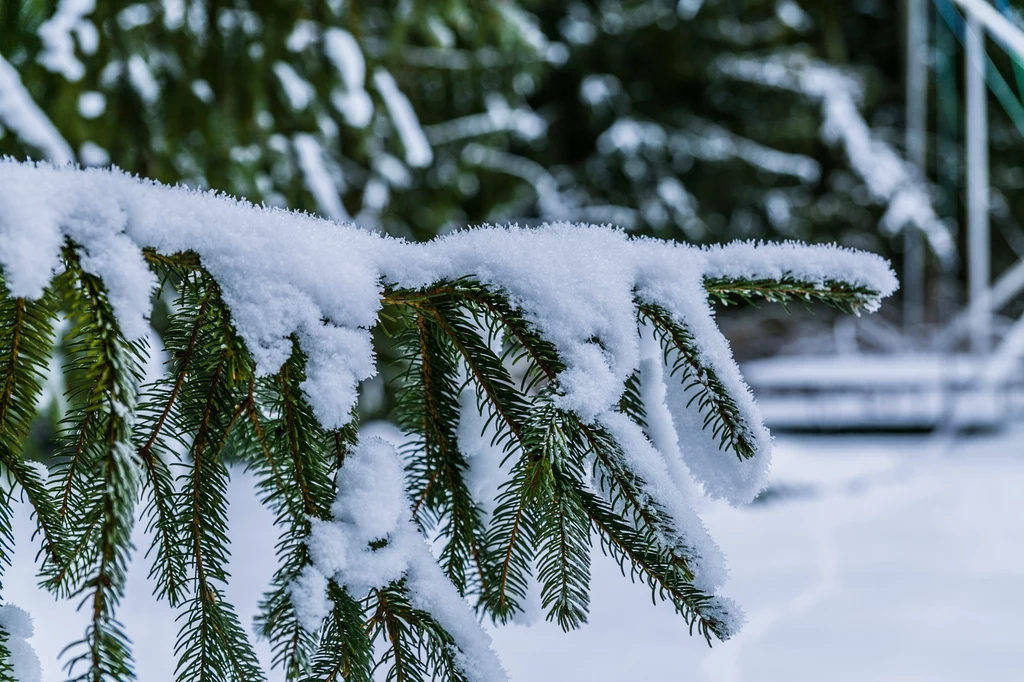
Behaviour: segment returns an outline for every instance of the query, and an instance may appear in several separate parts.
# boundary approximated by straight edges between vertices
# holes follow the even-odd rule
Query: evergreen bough
[[[272,510],[278,531],[277,570],[262,602],[256,628],[273,646],[274,662],[292,680],[370,680],[381,665],[391,680],[470,680],[455,639],[434,614],[415,605],[404,578],[360,594],[331,579],[327,589],[332,610],[316,631],[304,627],[291,587],[312,561],[307,541],[313,523],[330,522],[338,491],[336,476],[359,440],[355,418],[336,429],[320,424],[303,388],[309,356],[295,336],[290,357],[272,374],[262,374],[236,327],[222,288],[197,252],[142,251],[164,300],[173,297],[163,342],[168,360],[163,377],[145,383],[142,368],[150,348],[123,335],[106,283],[84,265],[95,253],[66,237],[59,270],[40,298],[11,296],[5,283],[0,304],[0,563],[9,563],[12,552],[11,500],[20,495],[35,513],[41,584],[58,597],[79,600],[90,624],[65,659],[71,678],[98,681],[135,679],[129,636],[116,618],[134,548],[129,538],[137,517],[145,525],[152,544],[139,550],[148,558],[155,594],[179,610],[177,680],[264,680],[244,624],[224,595],[229,551],[226,491],[230,465],[254,471],[261,501]],[[655,599],[669,602],[695,633],[710,642],[730,636],[735,624],[728,605],[695,579],[701,552],[688,532],[651,491],[615,422],[585,419],[560,403],[564,356],[506,291],[469,273],[416,288],[383,286],[378,324],[398,353],[394,419],[412,437],[403,450],[410,515],[425,534],[442,539],[438,562],[449,581],[482,615],[503,624],[522,611],[532,580],[538,582],[545,617],[569,631],[587,622],[592,545],[596,543],[631,579],[648,585]],[[636,292],[636,332],[654,334],[673,380],[681,383],[723,458],[749,459],[755,455],[755,431],[732,384],[721,377],[685,321]],[[705,295],[722,303],[816,301],[850,312],[874,308],[883,292],[854,278],[801,278],[796,268],[777,277],[714,276],[704,279]],[[468,393],[481,416],[505,475],[491,512],[471,491],[468,456],[460,444],[461,399]],[[60,363],[67,409],[45,464],[27,459],[24,449],[52,363]],[[639,372],[625,383],[615,413],[642,430],[650,417]],[[4,637],[0,630],[0,680],[14,680]],[[386,536],[371,543],[371,552],[387,547]]]

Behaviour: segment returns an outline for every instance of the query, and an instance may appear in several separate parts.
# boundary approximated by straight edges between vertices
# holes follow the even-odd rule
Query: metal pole
[[[928,0],[906,0],[907,14],[906,53],[906,150],[909,161],[915,166],[923,178],[926,172],[928,83]],[[904,328],[907,332],[917,328],[924,322],[926,302],[926,254],[924,238],[921,232],[908,226],[904,230],[903,316]]]
[[[984,0],[953,0],[965,13],[972,20],[977,20],[995,38],[1001,42],[1006,50],[1014,53],[1024,59],[1024,32],[1005,17],[994,7]]]
[[[971,312],[971,350],[978,354],[987,353],[991,347],[992,312],[989,301],[990,266],[989,183],[987,92],[984,79],[985,37],[983,25],[973,12],[968,12],[965,44],[967,168],[968,272],[968,295]]]

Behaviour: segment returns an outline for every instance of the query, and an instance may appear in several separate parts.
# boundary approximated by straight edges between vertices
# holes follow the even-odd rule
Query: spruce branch
[[[471,496],[465,478],[468,464],[457,443],[461,386],[456,372],[459,361],[454,345],[433,318],[415,307],[408,313],[399,313],[406,326],[396,339],[396,347],[403,349],[403,359],[406,369],[400,380],[395,413],[397,423],[409,433],[416,434],[416,439],[405,447],[409,469],[414,516],[434,530],[441,524],[441,536],[447,540],[440,554],[442,568],[461,594],[479,592],[486,581],[482,552],[484,530],[478,507]]]
[[[54,324],[57,318],[58,300],[53,286],[47,288],[39,299],[11,298],[0,276],[0,363],[3,373],[0,385],[0,470],[25,492],[37,518],[37,533],[42,534],[42,547],[45,560],[51,563],[59,561],[59,522],[45,484],[34,469],[21,459],[22,441],[28,434],[36,414],[36,407],[55,345]],[[7,505],[6,498],[0,504]]]
[[[591,524],[583,503],[586,451],[581,445],[580,435],[571,420],[566,420],[564,414],[547,401],[538,408],[538,422],[544,430],[543,443],[544,460],[547,464],[550,487],[539,501],[536,536],[537,552],[537,578],[541,586],[541,604],[547,611],[547,619],[557,621],[564,631],[575,629],[586,622],[589,608]]]
[[[816,302],[825,304],[847,313],[857,314],[863,309],[878,304],[879,293],[865,286],[859,286],[840,280],[827,280],[822,283],[807,281],[791,275],[784,275],[778,279],[710,278],[704,280],[704,288],[712,298],[724,305],[755,304],[759,300],[786,305],[791,302],[800,302],[806,305]]]
[[[310,671],[302,682],[368,682],[372,679],[373,659],[372,643],[366,631],[363,605],[332,580],[329,584],[329,596],[332,603],[332,610],[320,634],[320,640],[310,666]]]
[[[82,269],[74,245],[65,248],[65,265],[70,275],[65,295],[71,308],[72,329],[68,346],[70,373],[69,396],[82,402],[68,417],[69,428],[62,435],[63,451],[75,453],[55,468],[54,477],[65,496],[61,508],[65,548],[58,563],[43,567],[50,589],[82,598],[81,606],[89,606],[90,620],[82,640],[69,646],[66,651],[80,650],[66,663],[70,675],[81,662],[86,669],[74,679],[94,681],[135,679],[128,638],[115,614],[123,593],[130,553],[136,491],[136,461],[130,439],[136,390],[141,377],[140,363],[143,349],[124,340],[100,279]]]
[[[429,680],[439,680],[445,682],[470,682],[460,668],[458,649],[452,636],[427,612],[413,607],[405,591],[404,581],[400,581],[373,592],[373,612],[368,622],[371,641],[384,640],[387,649],[375,667],[389,666],[385,679],[389,682],[425,682]]]
[[[260,396],[249,408],[252,428],[257,430],[261,445],[249,455],[250,466],[259,473],[258,485],[263,501],[276,515],[275,525],[283,529],[277,547],[279,566],[272,581],[272,590],[264,595],[257,621],[258,632],[270,641],[274,655],[273,665],[284,669],[288,680],[301,679],[308,674],[318,646],[317,637],[302,626],[291,599],[289,587],[310,562],[306,540],[310,531],[310,519],[329,519],[335,490],[332,475],[334,464],[344,453],[346,435],[329,434],[320,427],[299,388],[305,377],[305,358],[297,344],[293,344],[293,354],[274,379],[259,380]],[[263,404],[272,417],[266,420],[257,413],[256,404]]]
[[[579,423],[578,427],[583,434],[594,457],[594,475],[596,486],[606,499],[587,493],[580,497],[592,522],[602,536],[602,546],[607,553],[618,558],[623,574],[637,575],[652,588],[652,595],[671,602],[688,623],[710,642],[711,634],[723,640],[731,634],[725,622],[721,620],[723,610],[715,598],[694,586],[694,563],[699,557],[686,537],[680,533],[675,522],[656,500],[645,492],[645,482],[631,467],[615,439],[601,427]]]
[[[165,349],[171,360],[170,372],[144,391],[140,402],[139,413],[144,422],[153,426],[147,431],[139,431],[137,449],[145,472],[144,493],[147,498],[142,517],[146,524],[146,530],[154,536],[146,555],[154,554],[149,577],[155,581],[157,598],[166,598],[173,607],[179,605],[186,594],[189,556],[188,544],[173,507],[177,495],[169,463],[177,460],[175,452],[186,447],[177,431],[178,427],[176,416],[177,402],[183,386],[192,372],[198,344],[215,292],[214,287],[204,287],[194,278],[191,284],[182,286],[176,305],[176,312],[172,314],[164,338]],[[190,275],[185,272],[180,281],[185,282]]]
[[[197,301],[209,300],[208,309],[200,324],[189,380],[184,382],[178,394],[178,409],[175,416],[176,431],[182,438],[191,437],[187,461],[183,463],[173,504],[178,527],[188,549],[188,565],[192,573],[192,592],[180,617],[183,621],[175,649],[180,661],[176,671],[179,682],[189,682],[209,679],[246,681],[264,679],[248,637],[231,605],[223,599],[221,588],[228,580],[226,569],[228,555],[226,486],[229,474],[222,457],[224,444],[236,422],[236,415],[252,372],[252,362],[242,342],[235,333],[215,282],[206,275],[183,281]]]
[[[736,399],[729,391],[714,368],[707,362],[697,345],[693,333],[682,323],[676,320],[662,307],[648,303],[638,302],[638,311],[641,323],[651,323],[661,344],[672,376],[679,374],[687,390],[693,390],[693,395],[686,409],[695,403],[704,418],[703,428],[711,431],[721,450],[732,452],[741,459],[749,459],[757,453],[756,438],[741,412]]]

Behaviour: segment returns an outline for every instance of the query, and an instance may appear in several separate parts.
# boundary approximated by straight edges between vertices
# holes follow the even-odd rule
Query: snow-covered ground
[[[667,607],[653,606],[643,588],[631,585],[607,559],[596,562],[591,623],[569,635],[546,623],[497,629],[493,634],[498,651],[515,682],[672,680],[691,679],[732,681],[867,680],[1020,680],[1024,667],[1024,430],[1007,434],[964,437],[953,441],[923,436],[888,437],[784,437],[777,444],[770,496],[740,510],[714,504],[703,509],[707,524],[730,560],[731,578],[726,591],[744,606],[749,622],[735,639],[712,648],[687,634],[685,625]],[[274,534],[266,531],[269,518],[249,493],[250,481],[240,474],[232,483],[234,543],[233,580],[228,596],[249,621],[259,593],[272,571]],[[42,660],[45,682],[64,679],[56,662],[60,650],[82,633],[83,622],[71,603],[56,604],[36,589],[29,552],[21,551],[4,579],[5,598],[33,613],[37,630],[31,642]],[[121,616],[133,637],[139,677],[144,682],[173,680],[174,613],[149,598],[145,563],[135,565]],[[19,543],[27,543],[31,528],[22,508],[16,526]],[[140,535],[137,547],[149,545]]]

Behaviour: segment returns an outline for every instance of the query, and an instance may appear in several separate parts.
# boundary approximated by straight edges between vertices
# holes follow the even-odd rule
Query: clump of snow
[[[486,411],[480,409],[475,391],[471,390],[463,390],[460,394],[460,415],[457,433],[458,450],[466,457],[468,467],[464,477],[472,498],[479,508],[483,519],[488,522],[495,510],[501,485],[507,478],[501,464],[503,457],[500,447],[496,445],[497,428],[494,420],[488,418]]]
[[[805,33],[812,29],[814,25],[813,20],[807,12],[802,9],[798,3],[793,0],[780,0],[776,5],[776,17],[785,25],[795,30],[800,33]]]
[[[128,59],[128,74],[130,83],[143,102],[148,105],[154,105],[160,98],[160,88],[147,62],[139,55],[135,54]]]
[[[40,662],[34,650],[27,641],[34,635],[34,629],[31,617],[26,611],[12,604],[0,605],[0,629],[8,635],[6,646],[11,655],[10,662],[13,668],[14,679],[20,682],[41,682],[42,678]]]
[[[430,143],[438,145],[469,138],[481,136],[500,131],[509,131],[524,140],[530,141],[538,139],[547,132],[547,122],[541,117],[527,107],[512,108],[502,96],[493,93],[487,97],[485,104],[487,109],[485,113],[469,115],[429,126],[425,132]]]
[[[458,649],[455,659],[465,675],[474,682],[503,682],[507,677],[491,647],[489,636],[480,628],[472,611],[438,566],[425,539],[411,520],[410,508],[404,492],[404,467],[395,447],[379,438],[363,437],[347,456],[338,476],[338,495],[331,509],[332,521],[313,521],[308,543],[311,561],[290,590],[301,624],[310,631],[317,630],[330,610],[327,595],[327,580],[332,579],[358,597],[403,578],[411,605],[427,612],[451,634]],[[370,542],[385,541],[383,547],[372,549]]]
[[[348,220],[349,216],[341,201],[338,188],[324,164],[324,153],[320,144],[314,136],[306,133],[296,135],[293,139],[299,165],[307,188],[313,196],[324,215],[330,218],[338,220]]]
[[[63,75],[68,81],[79,81],[85,73],[84,65],[76,58],[73,33],[77,33],[84,52],[88,53],[95,50],[94,40],[95,26],[84,18],[95,10],[95,0],[60,0],[54,15],[38,27],[38,35],[44,47],[38,58],[38,62],[48,70]]]
[[[756,168],[777,175],[792,176],[806,183],[816,182],[820,176],[820,166],[816,161],[804,155],[789,153],[770,148],[738,135],[712,123],[698,119],[693,120],[687,129],[671,129],[652,121],[640,121],[628,116],[615,121],[597,140],[598,149],[603,155],[618,152],[628,157],[649,153],[661,155],[666,147],[680,155],[711,162],[738,159]]]
[[[0,123],[12,130],[22,141],[44,153],[47,158],[57,164],[74,162],[74,155],[70,146],[52,123],[32,99],[13,66],[0,55]]]
[[[213,102],[215,97],[209,82],[203,79],[197,79],[192,81],[191,86],[192,93],[201,101],[206,104],[209,104]]]
[[[286,40],[286,46],[289,51],[296,52],[302,52],[312,45],[317,42],[319,30],[316,23],[308,20],[303,19],[295,22],[294,28]]]
[[[697,132],[686,133],[677,130],[672,139],[672,146],[703,160],[714,161],[731,158],[739,159],[756,168],[778,175],[792,176],[806,183],[816,183],[820,176],[820,166],[817,161],[805,155],[789,153],[770,148],[738,135],[708,121],[695,120],[689,129]]]
[[[827,142],[842,145],[853,169],[861,176],[874,198],[890,205],[881,225],[892,233],[908,226],[923,233],[936,256],[948,265],[956,259],[955,246],[948,229],[936,215],[926,187],[916,171],[890,146],[875,136],[859,111],[858,106],[862,96],[860,83],[846,73],[797,53],[785,53],[763,58],[744,58],[732,56],[718,60],[716,67],[719,73],[733,79],[802,94],[820,103],[824,117],[823,136]]]
[[[290,64],[282,61],[276,61],[273,66],[273,70],[281,85],[290,107],[296,111],[306,110],[315,97],[315,89],[311,84],[300,76]]]
[[[383,98],[391,119],[395,126],[404,148],[406,163],[413,167],[427,167],[433,160],[433,152],[410,102],[398,87],[392,75],[383,68],[378,68],[374,73],[374,85]]]
[[[694,18],[703,6],[705,0],[678,0],[676,11],[678,16],[684,20],[690,20]]]
[[[104,166],[109,165],[110,161],[109,152],[92,141],[86,141],[79,147],[79,157],[83,165],[90,166]]]
[[[341,77],[345,85],[345,90],[336,90],[331,96],[332,103],[344,117],[348,124],[361,129],[370,123],[373,112],[373,103],[365,88],[366,65],[364,57],[355,38],[347,31],[337,28],[330,28],[324,34],[324,52]]]
[[[79,96],[78,103],[78,110],[80,115],[84,118],[91,120],[99,117],[106,111],[106,97],[102,93],[95,91],[85,91]]]
[[[140,3],[136,3],[126,7],[118,13],[116,18],[118,23],[122,30],[127,31],[150,24],[153,20],[155,12],[150,6]]]
[[[610,74],[589,74],[581,81],[579,98],[591,107],[597,107],[607,102],[614,96],[622,91],[621,83],[618,78]]]

